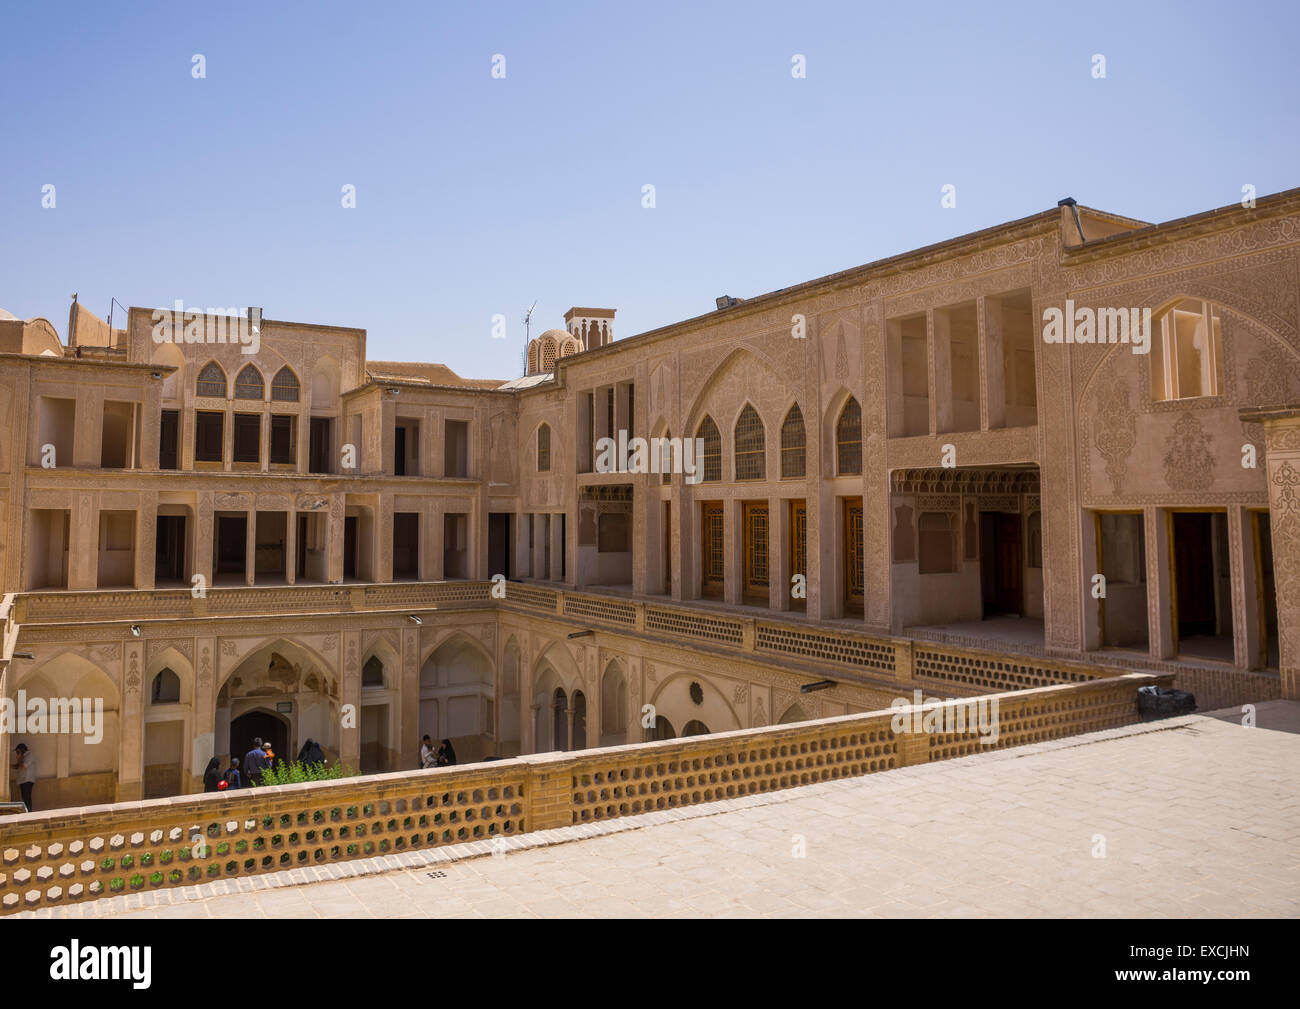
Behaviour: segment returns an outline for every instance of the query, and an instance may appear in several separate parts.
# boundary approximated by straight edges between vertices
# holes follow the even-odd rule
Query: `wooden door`
[[[744,535],[744,577],[743,590],[746,601],[765,604],[769,603],[769,510],[766,502],[743,502],[742,507],[742,516]]]
[[[845,499],[843,507],[844,573],[844,601],[846,614],[862,615],[864,606],[863,502],[861,497]]]
[[[791,607],[797,609],[806,609],[806,595],[808,579],[807,558],[807,511],[805,501],[797,500],[789,503],[790,516],[789,521],[790,534],[789,557],[789,572],[791,576],[791,583],[788,589]],[[803,575],[804,597],[794,597],[793,592],[795,575]]]
[[[725,573],[724,558],[724,528],[723,505],[718,502],[704,502],[702,506],[701,563],[701,594],[706,597],[721,597],[723,593]]]

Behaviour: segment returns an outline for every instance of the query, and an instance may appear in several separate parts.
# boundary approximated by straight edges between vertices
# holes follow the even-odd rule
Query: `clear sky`
[[[0,306],[21,317],[48,316],[64,339],[70,294],[103,316],[113,296],[126,305],[261,306],[267,318],[366,327],[370,359],[441,361],[468,377],[517,376],[524,309],[538,300],[534,331],[560,325],[569,306],[615,307],[620,338],[711,310],[716,295],[751,296],[1053,207],[1060,197],[1155,222],[1237,202],[1246,183],[1263,195],[1300,185],[1300,5],[1293,0],[1258,3],[772,3],[96,3],[6,3],[0,10]],[[507,339],[490,337],[495,313],[507,317]],[[941,186],[956,186],[956,208],[941,207]],[[343,185],[356,186],[356,208],[341,207]],[[793,55],[806,57],[806,78],[792,76]],[[493,55],[505,56],[505,79],[492,77]],[[55,208],[41,207],[44,185],[55,185]],[[643,185],[655,185],[655,208],[643,208]],[[1105,56],[1105,79],[1093,77],[1094,53]],[[204,55],[206,78],[193,77],[193,55]]]

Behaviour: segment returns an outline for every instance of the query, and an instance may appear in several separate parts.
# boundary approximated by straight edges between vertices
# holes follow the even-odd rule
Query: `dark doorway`
[[[419,514],[398,512],[393,515],[393,543],[392,547],[393,565],[393,579],[398,580],[418,580],[420,547],[419,540]]]
[[[310,418],[309,466],[309,472],[316,473],[328,473],[333,472],[330,465],[331,419],[327,418]]]
[[[173,410],[162,410],[159,449],[159,468],[165,470],[175,470],[179,468],[178,446],[179,442],[179,411]]]
[[[246,572],[247,555],[246,550],[247,520],[245,516],[217,516],[216,558],[216,575],[233,574],[243,577]]]
[[[297,529],[295,541],[295,547],[296,555],[294,559],[295,578],[299,580],[306,578],[306,566],[308,547],[308,515],[301,514],[297,515]]]
[[[271,743],[277,765],[282,760],[291,760],[293,756],[289,751],[290,743],[287,724],[280,717],[267,711],[260,710],[246,713],[232,720],[230,728],[231,756],[238,756],[243,766],[245,755],[252,749],[255,737]]]
[[[511,530],[514,516],[504,513],[489,513],[489,577],[502,573],[508,581],[513,578],[512,552],[512,541]]]
[[[170,583],[185,583],[185,530],[186,520],[184,516],[158,515],[157,519],[155,549],[155,584],[159,586]]]
[[[344,533],[344,579],[353,579],[357,578],[357,559],[358,521],[356,516],[346,516],[345,520]]]
[[[394,430],[394,474],[398,476],[406,476],[406,428],[399,425]]]
[[[981,586],[984,617],[1011,615],[1018,616],[1023,615],[1023,563],[1020,515],[997,512],[980,512],[980,556]]]
[[[1213,568],[1213,542],[1211,514],[1202,512],[1176,512],[1172,514],[1176,581],[1176,608],[1179,639],[1200,635],[1213,636],[1216,631],[1214,581],[1210,575]]]
[[[1256,536],[1256,566],[1260,592],[1261,652],[1261,664],[1266,668],[1275,670],[1279,668],[1278,620],[1270,519],[1269,512],[1254,512]]]
[[[1170,551],[1173,569],[1175,635],[1178,655],[1231,663],[1235,657],[1229,536],[1226,511],[1176,512],[1169,513]]]

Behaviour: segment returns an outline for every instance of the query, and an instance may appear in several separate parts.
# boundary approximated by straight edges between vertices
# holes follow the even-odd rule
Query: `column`
[[[927,313],[927,321],[931,434],[940,434],[953,431],[953,420],[951,352],[950,320],[947,311],[931,309]]]
[[[129,801],[142,799],[143,750],[142,683],[144,667],[144,645],[142,640],[129,639],[124,642],[119,717],[119,753],[117,783],[115,802]]]
[[[297,516],[291,500],[285,513],[286,517],[285,554],[284,562],[285,568],[284,574],[287,584],[291,585],[295,584],[297,551],[299,547],[297,543]]]
[[[743,601],[743,538],[741,502],[733,497],[723,500],[724,532],[724,601],[730,604],[737,605]]]
[[[790,567],[791,543],[790,510],[788,501],[780,498],[770,498],[768,502],[769,568],[769,607],[778,611],[790,610],[791,572]]]
[[[1172,659],[1176,650],[1173,620],[1170,569],[1170,542],[1167,510],[1147,506],[1144,510],[1144,532],[1146,547],[1149,653],[1153,659]]]
[[[977,317],[979,328],[980,373],[982,382],[981,395],[981,430],[987,430],[1006,427],[1006,406],[1002,309],[1001,302],[998,298],[981,296],[977,301]]]
[[[249,586],[254,585],[255,581],[257,528],[257,513],[255,508],[251,508],[246,511],[246,544],[245,583]]]
[[[1279,640],[1279,664],[1282,698],[1300,700],[1300,407],[1242,410],[1240,414],[1241,420],[1263,424],[1265,433],[1267,486]]]

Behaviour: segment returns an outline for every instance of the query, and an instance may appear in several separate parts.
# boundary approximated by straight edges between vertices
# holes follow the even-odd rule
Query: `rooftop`
[[[1257,706],[1258,728],[1242,727],[1240,709],[1188,716],[765,794],[511,837],[506,854],[494,857],[485,841],[192,887],[111,898],[34,915],[106,917],[823,917],[1292,917],[1300,913],[1300,803],[1294,796],[1294,771],[1300,764],[1300,703],[1279,701]]]

